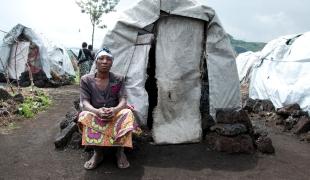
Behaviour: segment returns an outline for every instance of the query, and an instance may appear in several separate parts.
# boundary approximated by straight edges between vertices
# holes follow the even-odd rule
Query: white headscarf
[[[113,56],[108,48],[103,48],[101,49],[97,52],[95,57],[95,61],[101,56],[105,55],[109,57],[113,60]]]

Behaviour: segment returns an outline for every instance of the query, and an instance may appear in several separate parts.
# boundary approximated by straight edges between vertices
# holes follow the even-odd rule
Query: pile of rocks
[[[275,110],[275,108],[272,102],[268,100],[256,100],[249,98],[244,102],[243,109],[250,113],[254,113],[269,112],[274,112]]]
[[[266,132],[257,130],[253,127],[251,122],[246,111],[242,109],[234,109],[229,108],[225,109],[217,109],[216,114],[216,124],[211,127],[205,138],[207,143],[211,149],[222,152],[233,153],[254,153],[257,149],[264,153],[274,153],[274,149],[271,139],[268,137]]]
[[[78,115],[80,111],[80,109],[78,105],[76,107],[76,104],[78,104],[79,99],[78,99],[73,102],[75,109],[71,111],[67,112],[67,113],[64,119],[60,122],[59,127],[60,125],[60,132],[58,133],[54,142],[56,148],[59,149],[63,149],[67,147],[69,147],[73,149],[77,149],[82,147],[81,144],[81,135],[78,129],[77,123],[78,117]]]
[[[292,104],[276,109],[273,105],[271,101],[267,100],[259,100],[247,99],[244,105],[243,109],[247,111],[252,116],[259,116],[259,120],[260,119],[272,125],[274,124],[282,129],[282,131],[289,132],[293,133],[299,136],[303,140],[310,142],[310,119],[308,113],[302,110],[298,104]]]
[[[306,140],[310,143],[310,119],[308,113],[302,110],[298,104],[292,104],[276,110],[276,113],[278,116],[276,124],[281,125],[285,128],[282,129],[285,131],[291,131],[297,135],[301,135],[302,139],[302,140]]]
[[[68,75],[60,75],[62,76],[57,75],[57,76],[52,73],[52,79],[48,79],[44,71],[40,70],[38,73],[32,74],[33,78],[33,82],[36,87],[42,88],[53,87],[57,87],[61,86],[68,85],[72,84],[73,77],[71,77]],[[31,82],[29,76],[29,71],[26,71],[22,73],[19,80],[19,83],[21,87],[27,87],[31,85]]]
[[[0,126],[4,125],[8,125],[9,121],[11,121],[11,119],[5,119],[11,117],[12,114],[14,114],[18,113],[18,104],[23,103],[24,101],[24,96],[21,94],[17,94],[13,96],[3,88],[0,88]]]

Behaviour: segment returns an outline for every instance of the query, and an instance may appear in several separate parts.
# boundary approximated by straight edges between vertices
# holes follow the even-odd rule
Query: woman
[[[93,59],[91,53],[87,48],[87,44],[88,43],[84,42],[82,44],[82,49],[80,49],[78,56],[78,61],[80,76],[80,78],[84,75],[89,73],[90,69],[90,64]]]
[[[97,70],[95,74],[87,74],[81,78],[80,89],[80,98],[83,111],[80,113],[79,120],[79,125],[82,130],[82,145],[94,147],[94,153],[90,160],[83,165],[87,169],[94,169],[103,159],[102,147],[117,147],[116,157],[117,159],[117,164],[119,168],[128,168],[130,165],[124,152],[124,147],[132,148],[132,132],[134,129],[134,119],[132,111],[127,108],[126,95],[124,91],[124,79],[121,77],[111,72],[110,69],[113,63],[113,57],[109,49],[103,48],[96,54],[95,61]]]
[[[90,51],[92,59],[89,64],[90,64],[90,67],[92,67],[93,62],[95,58],[95,53],[93,49],[93,47],[90,43],[88,46],[88,50]]]

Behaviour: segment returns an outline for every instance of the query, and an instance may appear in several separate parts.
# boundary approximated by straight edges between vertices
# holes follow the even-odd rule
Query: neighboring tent
[[[253,65],[250,81],[249,92],[249,97],[253,99],[267,99],[271,101],[277,109],[290,104],[298,103],[303,110],[310,112],[310,82],[309,84],[310,76],[310,31],[303,34],[299,34],[283,36],[269,42],[260,53],[260,56],[254,61],[256,61]]]
[[[77,61],[78,53],[75,53],[73,49],[72,48],[68,48],[70,49],[67,49],[67,52],[71,61],[72,64],[75,71],[78,71],[78,66]]]
[[[108,32],[103,41],[103,46],[109,47],[115,58],[113,64],[112,71],[122,75],[126,77],[126,88],[128,96],[128,102],[134,106],[140,123],[146,125],[148,116],[149,104],[157,105],[153,113],[153,137],[156,144],[171,143],[199,142],[202,137],[202,125],[204,129],[209,113],[214,116],[216,108],[235,107],[240,107],[240,90],[234,52],[230,44],[229,38],[223,29],[213,9],[195,1],[189,0],[171,0],[167,1],[155,0],[141,0],[136,5],[122,13],[114,28]],[[145,89],[148,89],[150,98]]]
[[[250,51],[242,53],[237,56],[236,61],[238,72],[239,80],[241,84],[244,83],[248,83],[250,79],[251,74],[253,65],[254,64],[258,61],[261,54],[259,50],[259,52],[255,52]]]
[[[63,75],[74,76],[76,75],[69,57],[66,50],[62,47],[53,45],[41,36],[36,33],[31,29],[24,26],[18,23],[10,32],[9,31],[3,39],[3,43],[0,49],[1,64],[0,65],[0,73],[8,73],[10,79],[20,79],[22,74],[30,69],[33,74],[34,75],[40,72],[44,72],[46,78],[51,79],[53,74],[58,77]]]
[[[2,39],[3,39],[6,34],[6,32],[0,30],[0,49],[3,43]]]

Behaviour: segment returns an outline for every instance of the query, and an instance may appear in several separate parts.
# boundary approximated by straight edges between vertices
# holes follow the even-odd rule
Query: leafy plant
[[[46,109],[47,107],[51,105],[52,102],[47,94],[42,91],[37,91],[31,96],[26,97],[23,103],[19,106],[18,111],[20,115],[22,115],[27,118],[31,118],[36,114],[41,111]]]
[[[27,102],[29,103],[24,102],[26,103],[21,104],[19,109],[19,113],[25,117],[28,118],[30,118],[34,116],[33,109],[32,111],[31,103]]]

